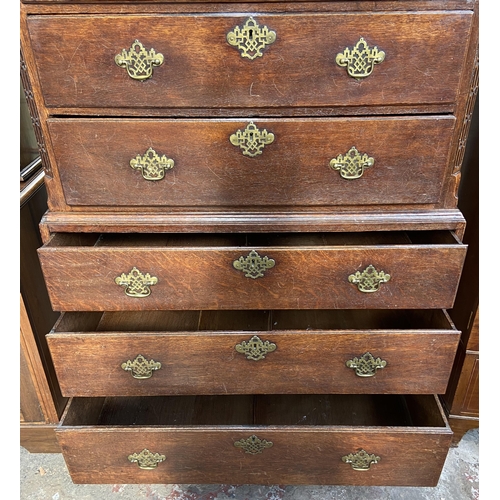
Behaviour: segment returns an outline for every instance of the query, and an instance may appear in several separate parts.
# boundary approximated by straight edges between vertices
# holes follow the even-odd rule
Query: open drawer
[[[441,394],[445,392],[460,336],[445,310],[283,310],[279,311],[177,311],[64,313],[47,338],[62,393],[66,396],[147,396],[177,394],[228,394],[315,393]]]
[[[59,311],[181,310],[264,309],[449,309],[453,304],[466,252],[466,248],[451,231],[384,232],[363,233],[251,234],[103,234],[57,233],[38,251],[53,310]]]
[[[72,479],[76,483],[158,483],[305,484],[385,485],[435,486],[446,458],[452,435],[436,396],[358,395],[270,395],[266,396],[188,396],[121,398],[73,398],[68,406],[56,433]]]

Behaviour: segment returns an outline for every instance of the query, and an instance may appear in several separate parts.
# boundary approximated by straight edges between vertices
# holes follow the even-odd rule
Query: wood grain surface
[[[53,308],[58,311],[193,309],[313,309],[317,308],[352,309],[394,308],[399,309],[450,308],[453,303],[466,251],[465,247],[445,232],[445,241],[432,242],[436,235],[431,233],[414,245],[410,239],[390,242],[395,235],[390,233],[356,233],[337,235],[295,235],[294,240],[287,244],[279,234],[266,243],[264,234],[245,243],[244,235],[221,235],[214,241],[215,235],[187,235],[174,237],[149,235],[105,235],[93,246],[93,235],[88,235],[90,246],[81,246],[80,242],[72,243],[70,235],[59,234],[38,251]],[[115,278],[130,272],[134,267],[159,279],[148,296],[141,298],[127,296],[123,287],[115,284]],[[357,285],[349,282],[349,276],[365,269],[370,265],[392,277],[374,293],[359,292]],[[267,269],[263,277],[251,279],[232,264],[241,257],[246,258],[252,250],[275,261],[274,267]],[[331,242],[341,236],[344,240],[339,243]]]
[[[249,15],[157,15],[29,16],[27,23],[45,104],[49,108],[88,108],[89,114],[93,108],[273,108],[286,107],[406,105],[450,104],[456,100],[472,17],[470,11],[438,12],[255,15],[256,21],[277,33],[276,41],[265,49],[263,56],[252,61],[241,57],[237,49],[227,44],[226,35],[237,26],[242,26]],[[368,78],[358,82],[334,61],[337,54],[356,44],[361,36],[372,46],[376,46],[387,55]],[[164,55],[165,63],[154,69],[153,77],[144,82],[133,80],[115,62],[115,56],[137,39],[146,47]],[[60,33],[64,41],[54,35]]]
[[[70,119],[50,119],[48,123],[64,197],[58,204],[85,206],[87,210],[118,209],[137,207],[235,207],[276,206],[280,207],[317,206],[430,205],[438,207],[443,197],[443,185],[447,171],[447,161],[455,119],[450,116],[412,117],[308,119],[256,119],[252,121],[258,128],[274,134],[274,140],[256,157],[245,156],[240,148],[230,143],[230,135],[245,129],[251,120],[234,120]],[[158,154],[173,159],[176,165],[160,180],[145,180],[140,171],[130,167],[130,161],[145,154],[150,146]],[[354,146],[362,154],[366,154],[374,159],[374,165],[366,169],[359,179],[345,179],[329,165],[331,160],[347,153]]]
[[[226,396],[215,398],[145,398],[98,401],[94,413],[100,412],[101,418],[89,428],[82,411],[86,407],[89,412],[94,400],[81,401],[73,398],[74,408],[67,413],[73,424],[59,426],[57,434],[71,475],[75,483],[171,483],[174,479],[185,483],[306,484],[313,476],[317,484],[387,485],[435,485],[445,460],[451,437],[451,431],[444,421],[435,397],[416,403],[426,415],[420,416],[413,411],[408,415],[404,398],[387,396],[289,396],[278,397]],[[355,471],[340,458],[361,449],[379,456],[381,460],[367,471]],[[165,455],[166,459],[156,469],[147,471],[128,461],[128,455],[145,449]],[[234,446],[234,442],[253,435],[274,443],[260,454],[251,455]],[[298,422],[286,423],[289,409],[307,410]],[[139,425],[123,427],[119,425],[130,421],[131,409]],[[278,410],[276,419],[261,409],[273,407]],[[160,429],[147,421],[164,423]],[[141,409],[139,418],[137,410],[139,402]],[[384,409],[385,418],[377,409]],[[427,419],[428,423],[418,426]]]
[[[356,331],[351,311],[277,311],[272,314],[265,311],[242,311],[105,313],[95,330],[64,330],[64,319],[47,339],[64,396],[108,396],[184,394],[225,394],[314,393],[318,394],[357,393],[389,394],[408,393],[443,393],[446,388],[460,334],[452,326],[443,311],[391,311],[386,321],[377,322],[378,311],[366,311],[366,318],[374,317],[370,328]],[[346,366],[347,361],[363,356],[367,351],[388,364],[371,377],[358,377],[352,368]],[[152,377],[145,380],[133,378],[131,373],[123,370],[121,365],[129,360],[133,361],[140,354],[149,360],[161,363],[161,368],[153,372]],[[275,350],[266,354],[262,360],[249,359],[235,347],[251,340],[256,334],[262,342],[275,343]],[[317,329],[332,316],[346,316],[345,329]],[[397,315],[408,317],[406,328],[389,328]],[[260,329],[250,329],[246,318],[257,317],[252,323],[263,323]],[[200,327],[192,331],[187,330],[192,320],[199,318]],[[320,320],[304,324],[303,316]],[[285,329],[279,327],[284,316]],[[83,317],[88,313],[73,313]]]

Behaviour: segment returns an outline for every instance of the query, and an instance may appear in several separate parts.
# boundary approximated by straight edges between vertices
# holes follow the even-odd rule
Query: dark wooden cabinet
[[[469,246],[454,307],[449,311],[454,323],[462,332],[461,339],[447,389],[442,399],[454,436],[453,443],[457,444],[468,429],[479,427],[479,153],[478,149],[479,125],[479,100],[477,100],[471,119],[471,126],[466,148],[462,170],[463,180],[459,194],[459,207],[467,219],[467,225],[463,241]]]
[[[461,333],[450,318],[468,249],[463,237],[467,221],[457,204],[463,155],[477,89],[477,3],[466,0],[283,2],[254,1],[250,3],[30,0],[21,3],[21,42],[44,142],[49,209],[40,223],[43,245],[38,252],[52,307],[63,314],[47,338],[63,396],[71,398],[56,432],[73,481],[78,483],[129,482],[390,485],[434,486],[437,482],[453,435],[439,396],[448,385]]]
[[[43,183],[43,171],[39,170],[38,174],[21,184],[20,199],[20,265],[20,339],[21,343],[20,378],[20,435],[21,445],[31,452],[59,452],[60,448],[56,441],[55,430],[63,411],[68,398],[62,397],[45,336],[51,330],[59,316],[51,307],[36,251],[42,244],[38,225],[47,207],[47,196]]]
[[[20,237],[20,439],[21,445],[31,452],[59,452],[60,448],[56,440],[55,429],[58,424],[68,398],[62,396],[45,336],[51,330],[60,314],[52,310],[37,254],[42,242],[38,225],[47,209],[47,194],[44,183],[44,175],[39,148],[41,142],[41,130],[36,119],[36,109],[33,102],[31,89],[23,60],[21,60],[20,107]]]

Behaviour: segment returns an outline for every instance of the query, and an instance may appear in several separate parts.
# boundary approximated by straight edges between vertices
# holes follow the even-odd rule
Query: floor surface
[[[473,429],[464,436],[457,447],[450,449],[439,483],[435,488],[315,486],[296,486],[276,485],[267,487],[251,485],[184,485],[180,484],[162,485],[129,485],[125,484],[93,485],[73,485],[61,454],[31,454],[21,447],[20,500],[138,500],[142,499],[155,500],[359,500],[479,500],[479,429]]]

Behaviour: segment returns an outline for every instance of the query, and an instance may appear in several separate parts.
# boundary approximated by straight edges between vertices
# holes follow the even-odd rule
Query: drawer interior
[[[86,234],[78,233],[55,233],[44,248],[75,247],[120,247],[127,248],[144,247],[181,249],[186,248],[238,248],[243,247],[302,248],[324,248],[342,246],[405,245],[456,245],[460,243],[454,233],[450,231],[380,231],[376,232],[304,233],[289,233],[211,234],[185,234],[155,233],[149,234],[127,233],[107,233],[103,234],[91,233]]]
[[[98,426],[108,427],[125,426],[270,426],[352,426],[431,427],[446,428],[447,424],[435,397],[430,395],[243,395],[225,395],[221,396],[164,396],[140,397],[73,398],[59,427]]]
[[[235,331],[276,332],[292,330],[316,331],[335,330],[396,330],[400,331],[433,330],[441,330],[447,332],[457,332],[445,310],[275,310],[271,311],[241,310],[235,311],[215,310],[213,311],[130,311],[108,312],[66,312],[61,316],[52,333],[76,332],[81,333],[116,332],[184,332]]]

